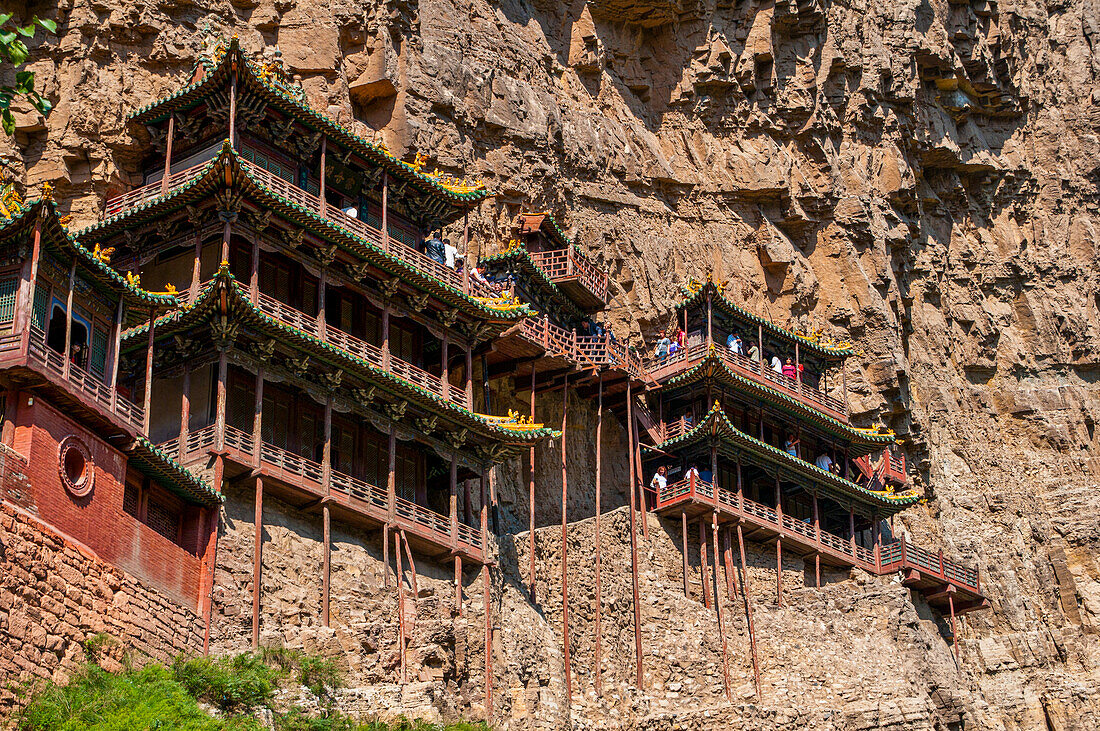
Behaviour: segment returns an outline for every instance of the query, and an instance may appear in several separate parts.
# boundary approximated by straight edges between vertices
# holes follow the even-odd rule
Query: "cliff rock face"
[[[956,670],[937,619],[890,582],[844,582],[792,598],[798,614],[759,609],[765,703],[721,703],[712,647],[697,646],[714,615],[682,599],[686,628],[668,620],[653,629],[651,653],[667,647],[647,695],[630,691],[629,594],[604,609],[623,633],[604,652],[616,697],[573,707],[574,722],[613,727],[871,727],[1094,728],[1099,724],[1100,474],[1100,313],[1098,250],[1100,12],[1085,0],[788,1],[674,0],[463,0],[332,0],[45,1],[27,10],[62,21],[60,33],[31,54],[39,86],[57,107],[47,121],[21,110],[6,172],[34,190],[49,180],[79,225],[96,219],[104,196],[135,181],[141,144],[123,124],[126,113],[182,85],[205,38],[235,33],[256,52],[278,45],[315,107],[386,141],[392,151],[427,153],[431,166],[485,180],[501,193],[473,218],[474,250],[495,250],[520,208],[552,209],[613,277],[612,323],[639,342],[668,320],[679,285],[710,272],[729,282],[736,300],[782,324],[852,336],[861,352],[851,386],[857,421],[884,421],[901,435],[929,502],[900,518],[914,538],[979,565],[993,609],[971,614],[960,628],[961,662]],[[550,544],[540,565],[546,603],[535,611],[505,586],[500,608],[501,712],[519,727],[565,724]],[[644,598],[648,612],[672,612],[678,581],[653,567]],[[517,510],[504,526],[521,530],[526,509],[521,475],[499,483]],[[646,566],[678,562],[674,540],[646,548]],[[731,614],[739,685],[745,683],[745,636]],[[478,702],[464,691],[436,704],[463,714]],[[554,521],[553,502],[540,513],[540,526]],[[354,621],[373,623],[367,603]],[[518,635],[532,655],[506,644]],[[607,486],[612,506],[626,493]],[[625,458],[608,470],[622,480]],[[584,620],[573,632],[589,643]]]

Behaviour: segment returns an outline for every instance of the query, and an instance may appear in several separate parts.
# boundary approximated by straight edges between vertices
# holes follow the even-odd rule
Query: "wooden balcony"
[[[810,522],[784,514],[771,507],[755,502],[733,491],[718,488],[716,496],[714,484],[692,477],[668,485],[655,495],[654,512],[678,519],[683,512],[689,519],[707,516],[717,509],[720,522],[740,522],[750,528],[745,538],[758,541],[781,539],[785,548],[800,550],[805,558],[819,552],[824,563],[842,567],[857,567],[876,575],[904,572],[906,584],[921,591],[934,603],[945,591],[952,594],[957,601],[954,611],[959,613],[985,607],[977,569],[945,559],[941,551],[936,554],[901,540],[872,550],[859,545],[852,540],[821,530]]]
[[[145,413],[143,409],[119,394],[117,390],[103,383],[100,379],[71,361],[67,362],[63,354],[56,351],[46,344],[46,335],[42,330],[31,326],[26,342],[26,359],[22,359],[23,338],[21,332],[0,337],[0,365],[18,366],[23,365],[45,377],[58,391],[74,398],[85,407],[97,413],[106,415],[133,434],[145,434]]]
[[[383,249],[393,256],[464,293],[474,296],[495,298],[499,293],[485,285],[472,280],[453,269],[432,259],[424,254],[392,237],[384,237],[381,231],[359,219],[350,217],[340,209],[327,204],[318,197],[244,159],[238,159],[238,163],[258,182],[270,191],[308,210],[345,229],[350,233]],[[203,163],[170,176],[166,191],[159,180],[106,201],[105,213],[108,217],[122,213],[131,208],[147,204],[164,193],[169,193],[192,181],[209,163]]]
[[[531,259],[546,274],[547,278],[559,286],[572,299],[587,310],[603,309],[608,303],[608,275],[572,246],[571,246],[565,249],[549,251],[530,252]]]
[[[896,455],[889,447],[883,451],[881,467],[876,471],[872,463],[871,454],[853,460],[854,465],[869,479],[877,478],[884,483],[890,483],[900,486],[907,484],[906,459],[904,455]]]
[[[715,345],[713,351],[733,372],[768,388],[795,399],[827,415],[847,423],[849,415],[846,402],[829,395],[795,378],[791,378],[775,371],[761,361],[754,361],[745,356],[736,354],[723,347]],[[694,345],[669,356],[651,359],[645,364],[650,376],[658,382],[663,382],[687,371],[702,361],[710,351],[706,343]]]
[[[646,376],[640,359],[623,344],[613,341],[609,333],[602,336],[583,336],[552,323],[545,316],[541,318],[527,318],[522,322],[521,335],[529,342],[542,348],[547,354],[562,357],[578,367],[608,366],[626,371],[631,377],[640,379]]]
[[[218,430],[216,424],[188,433],[183,451],[178,438],[158,446],[185,465],[205,455],[220,453],[236,464],[256,472],[267,479],[276,480],[297,493],[320,500],[329,499],[337,507],[373,527],[385,525],[405,530],[417,546],[428,555],[440,556],[456,554],[475,562],[481,562],[485,553],[481,530],[458,522],[457,516],[449,517],[388,492],[383,488],[335,470],[330,470],[329,483],[326,490],[324,465],[269,443],[257,441],[251,434],[227,425],[224,429],[222,441],[218,444]]]

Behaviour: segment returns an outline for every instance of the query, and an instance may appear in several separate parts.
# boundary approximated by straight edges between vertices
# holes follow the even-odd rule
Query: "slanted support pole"
[[[181,403],[180,432],[179,441],[179,449],[178,458],[182,464],[187,454],[187,444],[189,436],[190,404],[191,376],[191,371],[190,364],[184,364],[183,369],[183,377]]]
[[[595,436],[595,591],[595,641],[594,654],[595,676],[595,690],[598,697],[602,689],[601,654],[601,614],[602,610],[601,569],[601,502],[602,480],[601,463],[603,372],[601,369],[598,378],[597,418]]]
[[[252,581],[253,585],[252,608],[252,641],[251,645],[253,650],[258,649],[260,622],[262,571],[263,521],[263,478],[257,477],[255,483],[254,526],[253,574]]]
[[[388,252],[390,247],[390,243],[388,221],[388,194],[389,190],[388,177],[388,172],[384,171],[382,178],[382,197],[381,220],[381,228],[382,244],[383,250]]]
[[[326,183],[325,179],[327,150],[327,135],[322,135],[320,157],[319,184],[319,213],[322,218],[326,217],[327,210],[326,195]]]
[[[748,595],[749,587],[742,526],[739,519],[737,525],[737,531],[741,571],[741,586],[747,621],[753,662],[754,682],[758,700],[762,698],[758,657],[756,645],[754,626],[751,601]]]
[[[124,300],[120,297],[116,312],[112,333],[111,356],[111,369],[109,375],[109,387],[111,391],[112,405],[117,401],[117,378],[119,366],[120,354],[121,335],[123,326],[124,306]]]
[[[161,195],[167,194],[169,187],[169,181],[172,158],[175,127],[175,113],[170,113],[168,120],[168,125],[166,141],[166,150],[164,168],[161,184]]]
[[[948,593],[948,598],[952,636],[953,648],[956,662],[958,663],[959,659],[959,651],[957,639],[957,635],[956,618],[953,597],[953,593]]]
[[[535,494],[535,446],[533,442],[529,451],[529,560],[529,591],[532,604],[536,603],[536,574],[535,541],[535,518],[534,514]],[[535,368],[532,362],[530,404],[530,415],[532,423],[534,423],[535,409]]]
[[[644,689],[644,684],[640,622],[640,611],[637,541],[636,514],[636,493],[635,486],[638,481],[634,456],[635,446],[634,438],[632,405],[631,382],[628,378],[626,396],[628,449],[629,455],[631,560],[632,582],[633,617],[635,643],[636,675],[636,687],[640,690]]]
[[[151,308],[149,318],[146,356],[144,405],[144,434],[149,435],[151,420],[151,397],[153,373],[153,354],[155,331],[155,310]],[[225,351],[221,350],[219,362],[219,407],[224,426],[224,373]],[[65,365],[68,366],[68,358]]]
[[[727,528],[722,531],[723,543],[723,562],[726,579],[728,600],[732,603],[736,600],[737,592],[736,578],[733,566],[731,544],[730,530]]]
[[[565,674],[567,706],[571,704],[572,694],[571,667],[571,658],[569,636],[568,564],[567,557],[567,497],[568,485],[567,462],[567,423],[568,401],[568,374],[564,376],[563,395],[563,410],[561,426],[561,459],[562,481],[561,514],[562,538],[561,554],[562,574],[562,615],[563,637],[563,657]]]
[[[637,417],[633,422],[634,459],[636,460],[636,486],[638,494],[638,508],[641,514],[642,531],[644,539],[648,542],[649,538],[648,523],[648,509],[646,501],[643,476],[642,475],[642,466],[640,445],[639,428]]]
[[[406,652],[406,625],[403,580],[403,561],[399,533],[394,529],[394,549],[396,561],[396,586],[398,610],[399,638],[398,645],[400,678],[400,682],[403,686],[407,681]]]
[[[462,559],[460,555],[454,556],[454,574],[455,592],[456,612],[459,617],[465,617],[465,610],[463,594],[463,578]]]
[[[254,469],[259,469],[262,449],[262,420],[265,365],[260,365],[257,369],[254,389],[255,393],[253,427],[252,433],[253,439],[253,446],[252,465]]]
[[[70,375],[72,361],[71,338],[72,333],[73,305],[77,261],[74,255],[68,278],[68,289],[66,301],[66,323],[63,353],[63,376],[67,381]],[[146,416],[146,433],[148,433],[148,416]]]
[[[492,686],[493,682],[492,663],[492,628],[491,605],[491,586],[490,567],[487,561],[483,563],[482,573],[485,622],[485,706],[486,720],[491,722],[492,714]],[[483,551],[488,551],[488,517],[487,506],[488,500],[487,477],[483,468],[480,480],[480,497],[481,501],[480,518]]]
[[[323,565],[322,598],[322,625],[327,628],[330,624],[330,591],[331,569],[331,527],[330,508],[327,501],[322,503],[323,523]]]
[[[685,511],[681,511],[682,542],[683,570],[683,585],[685,598],[690,598],[689,575],[689,555],[687,517]]]
[[[714,559],[715,607],[717,614],[718,625],[722,646],[723,672],[723,681],[725,694],[728,700],[732,699],[731,693],[727,642],[725,632],[723,613],[718,586],[719,559],[718,524],[718,511],[714,510],[712,514],[712,531]]]
[[[711,591],[709,579],[709,572],[707,551],[706,530],[706,523],[702,520],[698,521],[701,582],[704,604],[708,610],[712,608],[711,599]]]

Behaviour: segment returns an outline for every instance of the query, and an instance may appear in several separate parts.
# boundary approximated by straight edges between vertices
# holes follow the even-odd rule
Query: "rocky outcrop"
[[[814,647],[847,658],[864,622],[810,621],[835,592],[878,621],[935,623],[895,587],[846,585],[806,599],[805,627],[760,620],[765,659],[783,672],[765,673],[766,698],[806,693],[816,710],[735,705],[712,710],[671,699],[636,716],[650,727],[776,726],[801,727],[953,726],[955,715],[987,728],[1091,728],[1097,705],[1098,537],[1098,277],[1096,171],[1100,157],[1095,5],[1085,2],[772,2],[508,2],[289,0],[36,4],[36,12],[61,19],[62,34],[31,50],[39,86],[57,105],[47,121],[21,113],[6,172],[35,190],[49,180],[80,223],[96,219],[104,195],[132,183],[143,147],[122,122],[129,111],[180,86],[206,36],[236,32],[248,49],[280,46],[314,106],[384,139],[393,151],[426,153],[432,166],[486,180],[502,193],[471,219],[476,250],[495,250],[520,207],[551,208],[577,231],[580,245],[613,274],[612,324],[639,342],[665,323],[680,284],[713,270],[745,306],[790,326],[851,334],[861,353],[848,379],[858,420],[882,421],[898,431],[929,502],[900,518],[911,535],[977,561],[994,609],[970,615],[961,631],[963,668],[954,676],[941,634],[905,629],[926,652],[911,652],[887,624],[842,672],[816,671]],[[882,678],[921,678],[919,691],[896,688],[886,704],[845,677],[856,670]],[[549,661],[517,682],[528,707],[560,679],[560,666]],[[590,703],[574,717],[615,726],[623,717]],[[518,610],[501,618],[502,633],[522,632],[532,612]],[[789,651],[777,633],[794,631],[804,652]],[[503,493],[522,500],[522,477],[510,477]]]

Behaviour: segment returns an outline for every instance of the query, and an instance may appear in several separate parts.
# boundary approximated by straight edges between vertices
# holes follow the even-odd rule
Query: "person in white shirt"
[[[816,466],[826,471],[830,471],[834,462],[827,453],[822,453],[816,458],[815,462]]]
[[[781,360],[777,355],[773,355],[771,361],[771,369],[777,373],[782,374],[783,370],[783,365]]]
[[[700,475],[698,470],[694,464],[685,472],[685,479],[690,480],[693,476],[696,482],[700,482]]]
[[[667,471],[664,466],[660,466],[657,470],[652,479],[650,485],[651,489],[659,494],[667,485]]]
[[[449,268],[454,269],[458,252],[456,247],[449,241],[451,240],[445,238],[444,243],[445,263]]]

